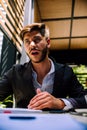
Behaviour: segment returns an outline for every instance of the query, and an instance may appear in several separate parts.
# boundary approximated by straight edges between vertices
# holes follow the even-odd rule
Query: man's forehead
[[[24,39],[27,37],[32,37],[37,36],[41,36],[40,32],[38,31],[34,31],[30,32],[26,32],[24,35]]]

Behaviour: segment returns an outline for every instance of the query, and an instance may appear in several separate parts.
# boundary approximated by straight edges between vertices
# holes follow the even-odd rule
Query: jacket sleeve
[[[69,88],[68,86],[69,90],[69,96],[68,100],[69,100],[75,109],[75,107],[78,108],[82,108],[87,107],[86,101],[85,98],[85,92],[83,87],[78,80],[71,67],[70,69],[70,73],[71,77],[70,75]]]
[[[12,94],[13,94],[12,85],[11,81],[12,83],[12,69],[11,69],[3,75],[0,80],[0,101],[2,101],[8,96]]]

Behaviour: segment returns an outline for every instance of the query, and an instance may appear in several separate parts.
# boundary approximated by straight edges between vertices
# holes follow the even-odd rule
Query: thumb
[[[39,87],[36,91],[37,95],[38,94],[42,92]]]

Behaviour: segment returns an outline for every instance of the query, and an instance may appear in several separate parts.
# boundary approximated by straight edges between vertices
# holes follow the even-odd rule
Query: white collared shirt
[[[43,91],[46,91],[50,93],[51,94],[53,90],[54,78],[55,72],[55,68],[52,60],[50,58],[51,64],[51,69],[50,70],[44,78],[42,84],[38,83],[37,79],[37,75],[35,71],[33,69],[33,82],[35,89],[39,88]]]

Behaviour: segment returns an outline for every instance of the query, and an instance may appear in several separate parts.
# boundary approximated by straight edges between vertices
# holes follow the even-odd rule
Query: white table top
[[[37,111],[29,111],[22,109],[23,110],[19,110],[17,111],[22,111],[18,113],[17,112],[16,108],[12,113],[9,112],[12,110],[10,109],[6,109],[6,110],[10,110],[10,111],[5,112],[7,111],[4,111],[5,113],[1,113],[0,116],[0,130],[29,130],[29,129],[32,130],[87,130],[87,117],[84,117],[72,115],[68,113],[63,113],[59,114],[59,113],[56,114],[47,112]],[[85,121],[84,123],[83,121],[83,117]],[[27,112],[24,112],[25,111]]]

